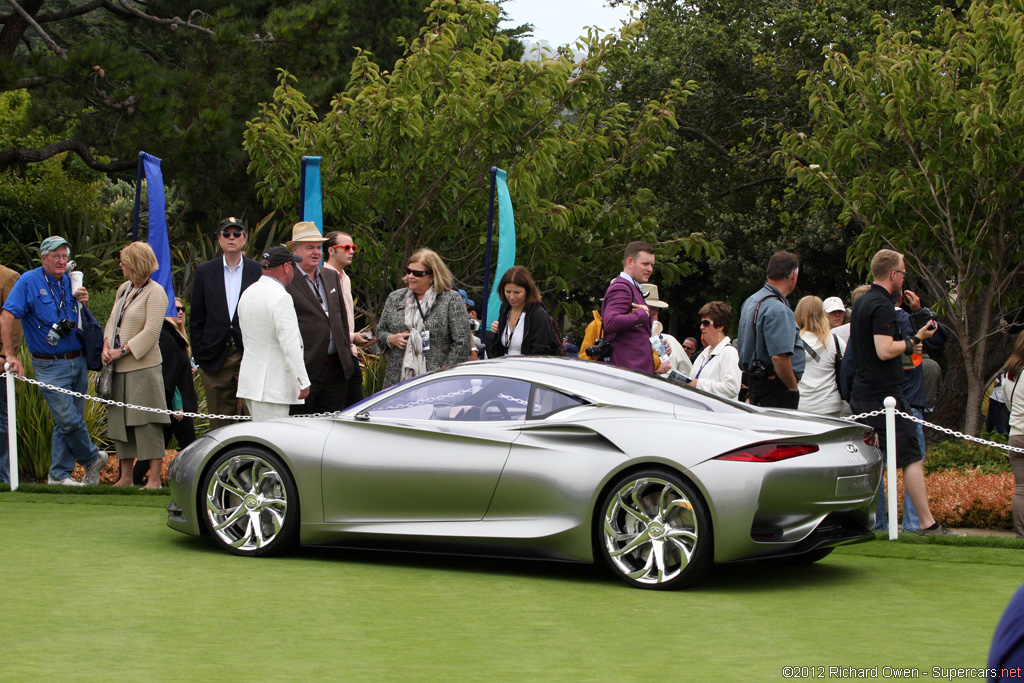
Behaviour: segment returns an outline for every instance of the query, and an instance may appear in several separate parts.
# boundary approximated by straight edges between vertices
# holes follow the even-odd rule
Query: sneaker
[[[85,467],[85,473],[82,481],[82,485],[95,485],[99,484],[99,477],[101,470],[109,463],[109,457],[106,451],[99,451],[99,458],[92,464]]]
[[[48,477],[47,483],[51,485],[78,486],[83,486],[84,484],[74,479],[69,475],[62,479],[56,479],[52,477]]]
[[[943,535],[948,536],[956,536],[961,537],[966,535],[964,534],[955,532],[948,528],[936,523],[932,528],[923,528],[918,531],[919,536]]]

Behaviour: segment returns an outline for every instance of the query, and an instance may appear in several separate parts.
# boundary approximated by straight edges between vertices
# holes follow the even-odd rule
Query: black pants
[[[357,403],[363,399],[362,380],[361,368],[360,367],[358,357],[353,356],[353,366],[354,370],[347,383],[347,392],[345,402],[346,408]]]
[[[750,401],[754,406],[767,407],[797,409],[799,404],[799,392],[789,390],[779,378],[772,378],[761,382],[751,381],[749,388]]]
[[[348,390],[348,381],[345,377],[343,368],[336,353],[328,356],[320,373],[316,377],[310,376],[311,385],[309,396],[305,399],[305,403],[291,406],[290,415],[305,415],[319,413],[335,412],[344,409]]]
[[[923,459],[916,423],[897,415],[895,423],[896,431],[896,460],[898,469],[902,469],[908,465]],[[860,419],[859,422],[873,428],[877,433],[879,440],[879,447],[885,454],[887,441],[885,414]],[[884,409],[883,400],[860,400],[855,397],[850,400],[851,409],[854,415]],[[904,413],[911,414],[911,407],[905,398],[899,398],[896,408]]]

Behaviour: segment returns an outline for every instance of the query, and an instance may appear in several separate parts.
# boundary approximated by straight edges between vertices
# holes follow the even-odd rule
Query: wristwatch
[[[129,352],[128,348],[125,346],[126,347],[121,347],[120,352],[121,350],[121,355],[122,357],[126,356]]]

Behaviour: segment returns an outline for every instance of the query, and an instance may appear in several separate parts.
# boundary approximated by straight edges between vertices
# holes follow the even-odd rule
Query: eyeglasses
[[[176,306],[176,309],[178,313],[183,312],[183,310],[184,310],[182,306]]]
[[[705,319],[700,320],[700,327],[706,327],[710,326],[713,327],[714,325],[713,321]]]
[[[695,350],[695,347],[690,345],[685,345],[684,344],[683,349],[688,352],[691,352]]]
[[[353,244],[348,245],[336,245],[332,248],[338,249],[342,249],[346,252],[356,253],[358,249],[357,245]]]
[[[240,238],[244,233],[239,230],[224,230],[221,234],[222,237],[227,238]]]
[[[59,254],[51,252],[47,255],[57,261],[70,261],[70,254]]]
[[[895,270],[894,269],[893,274],[901,274],[905,276],[907,272],[908,271],[900,270]]]
[[[406,266],[405,271],[406,275],[411,275],[417,277],[424,277],[433,273],[426,270],[414,270],[407,267]]]

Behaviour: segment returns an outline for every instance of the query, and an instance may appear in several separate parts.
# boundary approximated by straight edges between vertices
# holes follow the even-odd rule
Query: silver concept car
[[[168,526],[191,535],[209,535],[229,553],[258,556],[277,554],[297,544],[400,549],[606,562],[613,573],[634,586],[655,589],[685,586],[705,575],[715,563],[784,557],[793,562],[812,562],[826,556],[837,545],[873,538],[874,502],[883,464],[872,430],[849,421],[750,407],[644,374],[576,359],[512,357],[453,366],[391,387],[334,416],[245,422],[216,430],[185,448],[171,464]]]

